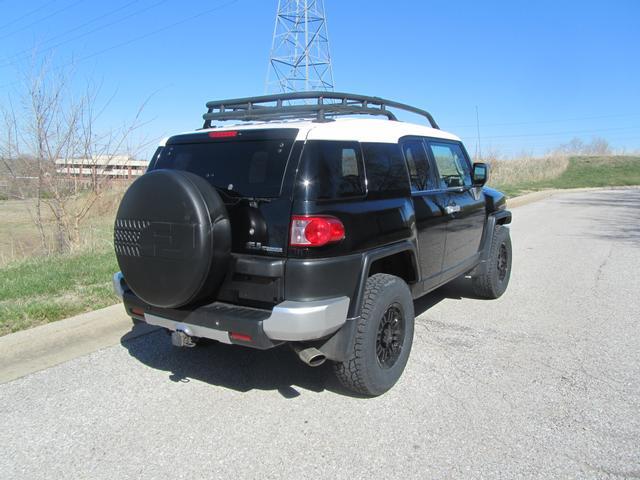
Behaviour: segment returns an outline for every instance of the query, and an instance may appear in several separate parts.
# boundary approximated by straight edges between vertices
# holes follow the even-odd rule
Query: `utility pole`
[[[275,24],[269,65],[265,87],[266,93],[281,93],[320,90],[334,90],[334,84],[324,0],[279,0]]]

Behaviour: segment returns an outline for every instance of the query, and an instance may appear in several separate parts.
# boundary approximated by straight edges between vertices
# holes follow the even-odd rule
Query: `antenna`
[[[265,93],[287,93],[305,91],[333,91],[334,84],[324,0],[279,0],[268,71],[265,86]]]
[[[479,114],[479,110],[477,104],[476,107],[476,118],[477,134],[476,153],[476,157],[477,161],[481,161],[482,156],[480,140],[480,129]]]

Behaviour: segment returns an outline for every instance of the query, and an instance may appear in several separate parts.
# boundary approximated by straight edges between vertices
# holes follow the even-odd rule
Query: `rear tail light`
[[[293,247],[318,247],[326,244],[340,241],[345,238],[345,230],[344,226],[340,220],[334,217],[326,216],[292,216],[290,245]]]

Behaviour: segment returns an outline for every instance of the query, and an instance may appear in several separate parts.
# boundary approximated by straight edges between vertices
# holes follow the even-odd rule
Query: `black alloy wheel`
[[[334,370],[339,381],[351,391],[370,396],[380,395],[387,391],[398,381],[407,363],[411,350],[414,331],[414,305],[409,287],[403,279],[389,274],[375,274],[367,278],[360,315],[355,321],[355,334],[353,338],[349,355],[344,361],[334,363]]]
[[[504,241],[500,246],[498,255],[497,264],[498,277],[501,282],[505,280],[508,270],[508,249]]]
[[[391,304],[383,315],[379,325],[376,343],[376,353],[378,361],[381,367],[387,369],[392,367],[400,356],[404,340],[404,320],[401,307],[398,303]]]

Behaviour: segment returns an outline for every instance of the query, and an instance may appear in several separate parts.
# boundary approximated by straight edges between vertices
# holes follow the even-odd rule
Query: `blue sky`
[[[383,96],[431,110],[442,127],[463,137],[470,152],[476,149],[476,105],[479,110],[482,149],[511,155],[523,152],[537,154],[577,136],[587,140],[596,135],[606,138],[617,148],[640,149],[640,0],[589,1],[439,1],[325,0],[337,90]],[[152,94],[143,116],[149,120],[143,132],[152,139],[200,126],[206,100],[263,93],[277,0],[113,0],[107,3],[88,0],[0,0],[0,103],[17,94],[19,72],[26,70],[32,58],[50,54],[55,65],[74,64],[78,86],[86,79],[101,82],[104,99],[114,97],[102,121],[107,125],[118,125],[134,116],[138,106]]]

